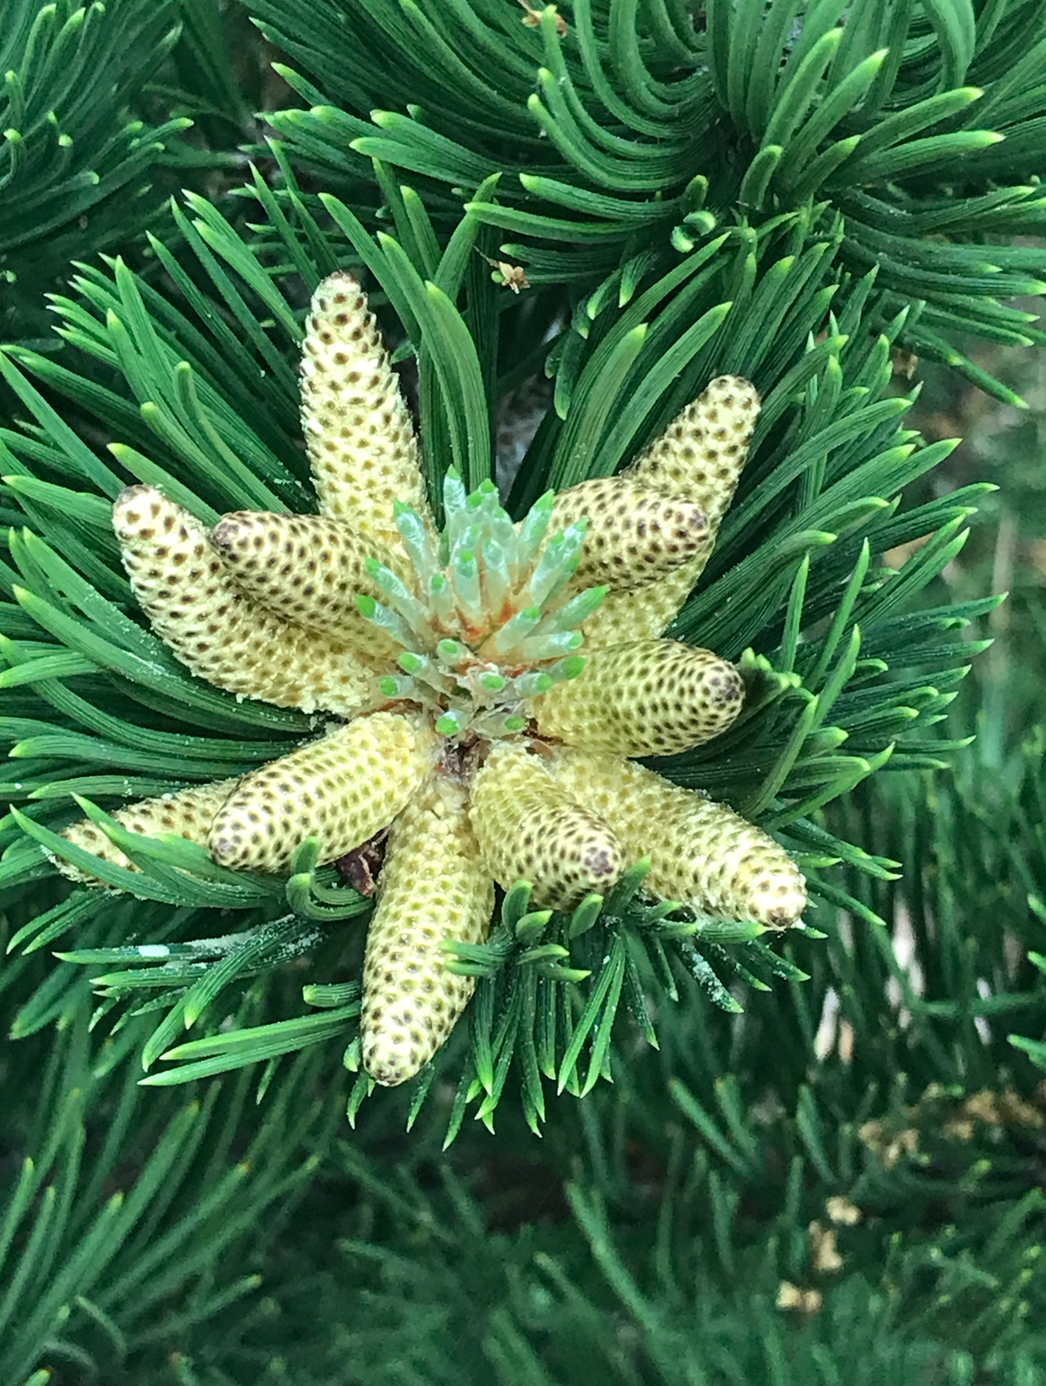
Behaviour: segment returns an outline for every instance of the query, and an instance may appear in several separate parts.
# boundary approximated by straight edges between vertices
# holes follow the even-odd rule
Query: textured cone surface
[[[704,743],[726,730],[741,712],[745,689],[736,667],[711,652],[674,641],[653,639],[597,649],[586,655],[581,676],[556,685],[546,694],[534,699],[529,709],[540,732],[579,748],[635,756],[675,754]]]
[[[709,546],[707,521],[699,506],[678,495],[650,489],[625,476],[585,481],[557,495],[547,531],[550,535],[583,518],[589,521],[572,589],[607,583],[613,590],[628,589],[651,582],[685,564]]]
[[[402,555],[397,558],[377,540],[367,540],[344,521],[318,516],[243,511],[223,516],[210,537],[236,581],[249,597],[285,618],[309,629],[330,633],[367,656],[394,658],[399,648],[390,636],[363,619],[353,602],[357,593],[385,601],[384,594],[367,572],[366,562],[371,557],[396,570],[403,566]]]
[[[336,860],[389,825],[428,772],[435,738],[419,718],[380,711],[347,724],[242,778],[213,821],[207,845],[215,860],[230,868],[276,872],[286,870],[295,849],[308,837],[318,838],[320,864]]]
[[[364,1069],[379,1083],[391,1087],[412,1078],[445,1042],[474,990],[475,979],[450,972],[442,946],[445,941],[483,942],[489,930],[494,892],[489,873],[484,869],[468,818],[466,793],[460,785],[434,776],[418,792],[393,826],[379,883],[379,901],[368,928],[364,963],[361,1029]]]
[[[728,808],[666,781],[651,771],[618,756],[564,750],[553,765],[557,782],[573,797],[603,815],[621,840],[630,861],[649,854],[652,864],[643,889],[660,898],[678,900],[715,919],[753,921],[771,928],[787,928],[798,922],[806,902],[806,882],[786,852],[766,834]]]
[[[195,674],[230,692],[308,711],[324,709],[350,716],[368,700],[373,677],[346,643],[295,625],[251,600],[240,588],[198,522],[185,510],[149,486],[131,486],[118,496],[113,509],[113,523],[133,590],[153,628],[175,654]]]
[[[635,460],[624,475],[640,484],[656,487],[687,498],[704,512],[712,539],[732,501],[761,405],[755,386],[740,377],[724,376],[712,380],[703,393],[675,417],[666,430]]]
[[[210,827],[216,815],[239,781],[233,778],[188,789],[166,796],[147,799],[112,813],[111,817],[127,830],[146,836],[154,837],[164,834],[177,835],[206,847]],[[68,826],[61,835],[74,845],[91,852],[106,862],[133,871],[140,870],[105,834],[99,826],[86,818]],[[97,878],[68,862],[56,858],[55,863],[62,874],[74,880],[98,883]]]
[[[739,377],[725,376],[713,380],[700,397],[686,407],[623,475],[634,482],[679,496],[699,507],[707,520],[706,540],[694,557],[666,576],[635,591],[611,592],[598,611],[584,625],[588,646],[617,644],[640,637],[661,635],[678,611],[701,575],[713,549],[720,523],[731,503],[744,464],[760,406],[759,396],[751,383]]]
[[[542,761],[519,746],[495,749],[473,781],[470,816],[486,867],[495,880],[506,889],[521,878],[533,883],[532,902],[542,908],[571,909],[591,892],[603,893],[618,879],[626,863],[622,846],[604,819],[572,798],[552,778]]]
[[[303,349],[301,390],[303,431],[322,513],[347,521],[368,536],[392,545],[399,542],[392,509],[394,500],[404,501],[425,517],[429,511],[419,467],[419,452],[411,419],[367,300],[356,281],[347,273],[339,272],[322,281],[313,297]]]

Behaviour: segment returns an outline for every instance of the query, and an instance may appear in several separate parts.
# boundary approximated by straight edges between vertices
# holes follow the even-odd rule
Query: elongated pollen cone
[[[281,514],[245,511],[226,514],[209,536],[241,589],[254,601],[309,630],[327,632],[368,657],[396,657],[396,642],[360,616],[354,600],[358,594],[381,600],[383,592],[367,571],[367,560],[376,560],[394,569],[404,566],[401,554],[396,555],[377,540],[367,540],[345,522],[322,516]]]
[[[208,841],[210,853],[222,866],[273,872],[287,869],[293,852],[308,836],[318,838],[320,864],[339,858],[389,825],[429,772],[434,735],[421,719],[384,711],[358,719],[245,776],[214,818]]]
[[[541,733],[577,747],[595,751],[610,751],[627,756],[664,755],[678,753],[704,743],[725,731],[742,711],[745,688],[736,667],[711,652],[674,641],[653,639],[597,649],[586,655],[584,668],[577,679],[560,683],[531,703],[529,709]]]
[[[349,716],[367,703],[373,676],[346,643],[298,626],[252,600],[238,585],[201,525],[187,511],[150,486],[125,487],[113,506],[113,525],[121,546],[122,558],[136,596],[156,633],[192,672],[226,691],[308,711],[323,709]]]
[[[621,844],[605,820],[575,800],[556,783],[540,759],[519,746],[495,749],[473,782],[471,818],[485,863],[495,880],[506,889],[521,878],[533,883],[532,902],[538,906],[563,910],[574,908],[587,893],[603,893],[617,880],[626,864]]]
[[[487,937],[493,905],[493,884],[482,862],[468,816],[466,790],[445,778],[432,778],[422,788],[393,825],[379,885],[379,902],[368,927],[364,966],[361,1026],[362,1057],[365,1069],[380,1085],[395,1086],[415,1076],[446,1040],[474,990],[475,978],[450,972],[443,944],[452,941],[479,943]]]
[[[660,487],[697,503],[705,514],[712,541],[732,500],[747,454],[760,407],[760,398],[752,383],[738,376],[722,376],[712,380],[699,397],[684,408],[657,439],[633,462],[625,475],[643,485]]]
[[[429,513],[413,425],[374,317],[356,280],[341,270],[323,280],[313,296],[303,349],[301,387],[303,432],[322,514],[348,521],[362,533],[386,543],[396,543],[393,503],[402,500],[425,518]]]
[[[700,506],[679,495],[651,489],[626,476],[586,481],[558,495],[553,507],[549,530],[553,534],[578,520],[587,518],[588,526],[572,588],[576,589],[607,583],[613,591],[643,586],[687,563],[708,546],[708,523]]]
[[[760,399],[753,385],[740,377],[725,376],[714,379],[700,396],[680,412],[666,430],[628,468],[623,478],[676,495],[699,507],[708,524],[706,541],[692,559],[659,580],[635,591],[612,592],[585,628],[590,644],[612,645],[663,633],[699,579],[713,549],[720,524],[734,496],[760,408]]]
[[[676,785],[622,757],[564,749],[554,764],[555,779],[567,793],[602,815],[617,834],[631,860],[649,854],[652,864],[643,889],[664,899],[677,899],[712,918],[730,921],[752,921],[777,930],[797,924],[806,905],[806,883],[791,858],[772,838],[725,806]]]
[[[190,788],[172,794],[144,800],[109,814],[113,819],[128,830],[145,836],[176,835],[205,847],[212,822],[223,804],[236,787],[238,780],[234,778]],[[132,871],[140,869],[110,840],[99,826],[85,818],[68,826],[60,835],[74,845],[86,849],[104,861]],[[101,885],[97,878],[56,856],[55,864],[63,875],[78,881]]]

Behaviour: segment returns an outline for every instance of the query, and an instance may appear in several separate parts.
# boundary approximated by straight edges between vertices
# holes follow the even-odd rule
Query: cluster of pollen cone
[[[231,513],[210,530],[155,488],[131,485],[117,498],[112,517],[133,591],[156,632],[195,675],[236,694],[328,716],[325,731],[291,753],[244,776],[141,802],[113,815],[132,832],[188,837],[228,868],[283,872],[303,839],[318,839],[322,864],[384,838],[384,858],[366,944],[361,1037],[365,1068],[380,1084],[395,1085],[416,1074],[447,1038],[474,985],[446,968],[445,941],[482,942],[490,927],[495,888],[527,879],[539,907],[569,910],[591,892],[604,893],[635,860],[649,855],[648,894],[685,903],[704,916],[785,928],[797,922],[805,905],[805,881],[776,842],[728,809],[630,760],[682,752],[724,732],[742,710],[743,684],[735,667],[710,652],[660,637],[703,570],[742,467],[760,402],[751,384],[736,377],[717,378],[624,473],[544,496],[520,522],[512,522],[489,481],[469,495],[453,471],[444,482],[444,531],[436,531],[424,489],[414,428],[365,297],[352,277],[340,272],[322,282],[310,308],[302,367],[302,416],[320,514]],[[98,827],[85,820],[65,830],[68,840],[122,866],[132,865]]]

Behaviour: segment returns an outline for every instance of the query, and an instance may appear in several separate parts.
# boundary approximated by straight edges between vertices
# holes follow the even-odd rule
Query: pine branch
[[[36,326],[38,296],[63,273],[70,257],[128,241],[157,209],[147,181],[161,158],[176,159],[182,133],[192,122],[178,117],[150,126],[132,118],[126,109],[169,55],[178,38],[175,5],[116,0],[116,5],[78,8],[68,2],[43,6],[35,0],[16,0],[6,13],[2,57],[7,77],[0,118],[0,182],[6,211],[0,241],[0,269],[7,281],[3,320],[5,331],[28,339],[27,318],[42,337],[44,325]]]
[[[217,189],[215,174],[239,165],[234,143],[254,127],[248,94],[241,90],[231,62],[235,43],[229,6],[181,0],[115,0],[81,7],[67,0],[13,0],[5,9],[0,55],[7,78],[0,101],[0,191],[4,218],[0,235],[0,328],[5,338],[53,352],[53,339],[42,296],[67,281],[71,262],[89,259],[100,251],[123,252],[135,258],[142,233],[161,216],[164,199],[186,183]],[[249,68],[252,44],[238,64],[242,73]],[[246,36],[255,34],[241,17]]]
[[[0,571],[7,816],[0,821],[4,1113],[0,1157],[0,1376],[22,1386],[63,1379],[245,1386],[264,1381],[570,1386],[599,1377],[633,1383],[1036,1381],[1046,1372],[1039,1238],[1046,1018],[1042,678],[1040,426],[957,400],[958,375],[923,366],[930,409],[904,383],[915,350],[1012,401],[995,376],[1026,389],[1013,350],[1042,336],[1008,300],[1041,277],[1039,192],[1045,24],[1036,0],[911,5],[714,3],[564,4],[562,15],[503,4],[253,0],[244,6],[289,56],[305,109],[279,112],[251,185],[228,203],[192,197],[156,222],[147,256],[85,265],[55,306],[65,347],[24,329],[43,279],[98,245],[128,246],[138,225],[119,178],[84,227],[65,219],[14,287],[21,345],[0,353],[12,416],[0,429],[0,511],[13,532]],[[364,276],[418,400],[433,499],[451,458],[475,481],[488,474],[497,407],[544,368],[553,397],[514,484],[516,515],[548,485],[615,473],[718,369],[750,373],[765,399],[753,455],[713,560],[674,628],[740,663],[747,707],[730,733],[671,762],[670,775],[760,817],[803,866],[818,924],[775,942],[633,894],[643,864],[610,896],[558,913],[532,907],[526,882],[504,893],[489,941],[450,947],[452,967],[479,977],[475,1002],[448,1047],[401,1094],[370,1103],[356,1030],[367,903],[303,842],[286,877],[227,871],[186,840],[132,835],[111,816],[120,803],[255,769],[311,732],[307,717],[221,694],[189,676],[145,627],[118,561],[109,503],[129,477],[156,483],[206,521],[231,508],[313,509],[300,438],[295,362],[308,291],[341,264]],[[271,97],[252,88],[252,54],[224,60],[211,5],[182,0],[183,40],[141,89],[170,11],[117,0],[54,48],[73,7],[14,6],[5,64],[65,122],[54,81],[79,72],[92,130],[117,172],[220,163],[224,140]],[[19,267],[54,198],[75,209],[84,131],[64,153],[39,118],[16,177]],[[78,852],[56,832],[79,810],[140,869],[76,857],[116,892],[60,881],[46,851]],[[136,164],[121,100],[158,130],[189,109],[207,147],[191,151],[175,132]],[[156,1089],[205,1078],[200,1104],[140,1086]]]
[[[480,223],[468,212],[436,264],[423,206],[405,189],[395,217],[402,242],[370,236],[344,203],[326,197],[327,231],[295,197],[289,219],[256,182],[272,268],[211,205],[190,196],[195,221],[174,210],[187,249],[177,255],[152,242],[181,295],[162,297],[120,261],[77,278],[78,298],[56,299],[63,336],[108,384],[23,348],[8,348],[0,367],[31,418],[2,432],[9,504],[48,536],[14,532],[5,571],[9,701],[4,729],[19,770],[7,791],[28,803],[8,816],[0,884],[39,878],[53,852],[113,886],[184,912],[174,938],[164,929],[128,951],[96,937],[90,889],[20,929],[17,942],[33,949],[77,931],[65,963],[94,967],[102,1015],[139,1009],[143,987],[158,1023],[145,1049],[147,1066],[165,1054],[179,1063],[146,1081],[176,1083],[344,1034],[350,1068],[360,1062],[351,1037],[354,1009],[289,1020],[171,1047],[185,1027],[218,1022],[218,997],[309,949],[365,906],[304,848],[289,880],[226,871],[189,843],[136,837],[85,800],[81,805],[137,868],[106,864],[55,834],[69,816],[68,796],[162,791],[243,772],[292,748],[309,727],[303,715],[237,699],[196,681],[138,622],[109,536],[106,504],[127,477],[159,485],[206,521],[229,509],[311,507],[296,439],[297,389],[285,355],[300,339],[299,315],[283,293],[296,270],[318,279],[310,254],[336,262],[344,235],[386,294],[419,365],[422,428],[433,483],[450,460],[475,480],[486,473],[498,338],[473,302],[466,318],[454,311]],[[747,710],[727,736],[666,762],[670,778],[704,787],[783,831],[822,901],[878,916],[827,870],[837,861],[889,877],[897,861],[870,857],[826,828],[823,808],[893,758],[931,764],[958,741],[928,736],[977,644],[954,633],[991,603],[908,609],[961,547],[976,488],[900,512],[901,491],[949,453],[950,443],[923,447],[898,424],[910,401],[891,394],[890,325],[871,338],[831,314],[835,231],[806,249],[811,222],[799,215],[751,243],[717,236],[666,276],[638,275],[630,300],[599,298],[575,321],[558,360],[555,406],[521,468],[515,504],[546,488],[614,472],[717,369],[746,370],[765,394],[756,452],[703,584],[674,627],[739,661],[749,686]],[[713,1004],[737,1010],[729,978],[760,988],[780,966],[744,925],[734,929],[615,902],[548,919],[521,911],[510,892],[492,942],[458,953],[458,967],[484,974],[450,1138],[472,1102],[489,1122],[515,1064],[529,1122],[537,1130],[545,1107],[540,1074],[579,1094],[610,1073],[610,1033],[622,998],[649,1039],[655,1034],[643,998],[652,987],[675,994],[679,969],[697,980]],[[32,383],[34,377],[118,437],[102,462]],[[873,568],[870,555],[937,529],[899,570]],[[46,991],[17,1021],[27,1032],[55,1013]],[[247,910],[245,930],[209,926],[206,910]],[[349,1104],[352,1118],[372,1085],[362,1074]],[[319,972],[308,995],[323,997],[336,977]]]

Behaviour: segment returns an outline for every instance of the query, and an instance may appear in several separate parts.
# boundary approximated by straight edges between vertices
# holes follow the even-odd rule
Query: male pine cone
[[[229,868],[284,872],[302,839],[317,838],[321,864],[335,860],[387,829],[386,853],[366,945],[361,1032],[364,1067],[380,1084],[398,1084],[415,1074],[445,1041],[474,985],[448,968],[444,944],[482,941],[490,926],[494,887],[529,879],[537,906],[568,911],[591,892],[603,893],[641,856],[653,859],[643,888],[710,917],[782,928],[798,922],[806,899],[802,876],[782,848],[731,810],[633,763],[628,757],[677,754],[721,734],[741,712],[744,691],[737,669],[712,653],[661,636],[704,569],[740,475],[760,401],[748,381],[721,376],[620,476],[584,482],[540,503],[517,525],[503,512],[491,482],[467,498],[457,474],[448,473],[442,550],[425,494],[413,425],[365,299],[352,277],[341,272],[320,284],[308,318],[302,366],[302,421],[320,514],[300,517],[234,511],[211,530],[152,486],[129,486],[117,499],[112,516],[131,586],[155,631],[192,672],[229,692],[328,716],[324,734],[241,778],[130,806],[113,817],[142,833],[180,833]],[[93,823],[68,827],[68,841],[135,869]],[[571,653],[583,639],[584,665]]]

